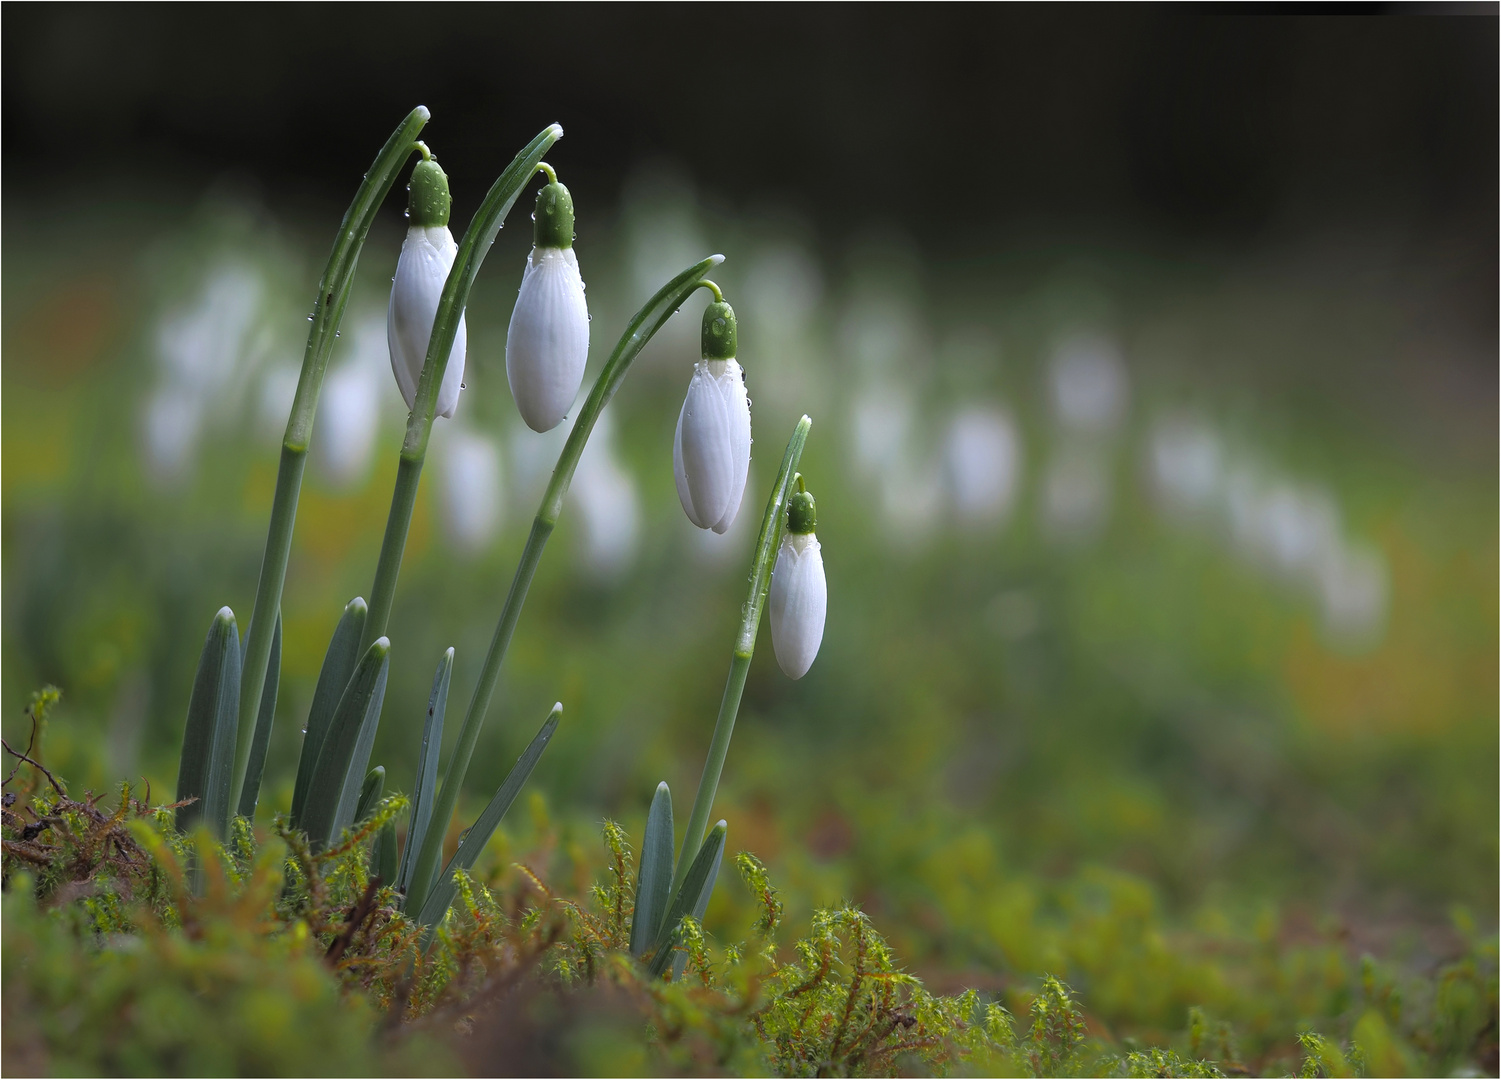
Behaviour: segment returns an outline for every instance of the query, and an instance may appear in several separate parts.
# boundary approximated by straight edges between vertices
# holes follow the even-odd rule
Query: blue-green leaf
[[[390,884],[396,872],[396,835],[394,821],[388,821],[378,832],[371,849],[370,864],[371,872],[380,878],[382,884]],[[355,817],[355,823],[363,823],[377,810],[383,794],[385,771],[383,766],[376,766],[367,773],[360,795]]]
[[[274,627],[270,653],[251,746],[246,775],[237,812],[239,816],[253,819],[258,799],[259,788],[261,783],[278,694],[282,644],[282,622],[279,610]],[[241,651],[242,669],[250,638],[250,634],[248,629]]]
[[[658,932],[648,970],[653,979],[660,976],[675,952],[675,945],[682,919],[690,914],[701,921],[712,891],[722,857],[728,824],[722,819],[710,832],[697,854]]]
[[[386,823],[377,835],[372,851],[370,864],[373,874],[380,878],[381,884],[390,884],[397,872],[397,837],[394,819]]]
[[[230,608],[222,607],[216,615],[206,637],[191,694],[182,746],[176,793],[177,801],[191,798],[198,800],[177,810],[177,827],[186,830],[202,820],[222,839],[227,828],[229,792],[235,748],[241,665],[240,646],[235,618]]]
[[[301,828],[308,794],[323,743],[337,707],[359,659],[358,647],[367,615],[367,606],[363,598],[357,597],[347,605],[335,630],[325,657],[310,707],[294,789],[290,820],[293,827]]]
[[[383,637],[373,644],[361,660],[341,698],[328,727],[308,791],[301,826],[316,850],[327,846],[353,819],[361,788],[374,728],[378,723],[389,667],[389,640]],[[362,747],[364,758],[357,761]]]
[[[385,771],[384,766],[376,766],[366,774],[360,791],[354,819],[355,823],[363,822],[375,809],[383,794]]]
[[[432,813],[446,704],[454,664],[455,650],[451,647],[446,650],[437,667],[424,724],[407,843],[402,855],[395,882],[398,892],[405,894],[415,864],[417,849],[426,833]]]
[[[558,726],[562,705],[557,702],[537,734],[528,746],[482,813],[465,835],[453,857],[444,868],[429,894],[422,902],[417,922],[431,928],[442,920],[450,905],[456,890],[454,875],[458,869],[469,870],[473,864],[530,775]]]
[[[633,957],[640,958],[655,940],[669,899],[673,865],[673,822],[671,796],[667,783],[662,781],[657,788],[649,810],[641,851],[633,919],[630,940],[630,952]]]
[[[721,843],[715,855],[703,888],[694,904],[691,914],[694,920],[701,926],[716,882],[722,859],[724,845]],[[673,963],[673,979],[680,977],[686,965],[688,954],[683,951],[675,951]]]

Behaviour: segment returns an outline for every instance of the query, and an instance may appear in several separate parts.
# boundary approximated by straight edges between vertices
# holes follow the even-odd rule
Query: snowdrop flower
[[[534,431],[545,432],[559,425],[573,403],[581,386],[589,344],[589,316],[576,254],[573,249],[574,209],[569,191],[544,164],[551,180],[539,191],[534,218],[534,246],[527,261],[507,335],[506,362],[509,385],[522,418]]]
[[[408,409],[413,406],[428,348],[431,331],[444,285],[458,249],[448,227],[451,202],[446,173],[429,157],[414,167],[409,188],[409,227],[398,261],[388,310],[387,335],[393,372]],[[452,419],[463,384],[467,336],[465,318],[461,315],[437,400],[434,414]]]
[[[813,497],[803,489],[803,480],[798,475],[799,490],[789,498],[788,527],[778,553],[768,597],[773,647],[779,665],[790,678],[799,679],[809,670],[818,653],[826,621],[827,591],[820,545],[815,535],[816,509]]]
[[[719,298],[705,310],[702,331],[702,360],[696,364],[679,418],[674,441],[674,475],[683,509],[694,525],[723,534],[731,527],[740,507],[748,474],[751,440],[750,407],[742,370],[735,358],[737,342],[735,313],[711,283],[705,283]]]

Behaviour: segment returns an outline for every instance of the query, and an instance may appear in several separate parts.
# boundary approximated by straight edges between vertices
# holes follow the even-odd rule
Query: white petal
[[[773,646],[779,665],[790,678],[799,679],[809,670],[818,653],[824,629],[827,609],[827,589],[820,544],[813,534],[789,534],[784,537],[778,556],[768,596]]]
[[[528,259],[508,332],[506,354],[508,380],[518,408],[527,425],[538,432],[550,430],[562,421],[577,396],[583,377],[589,345],[589,314],[574,249],[534,248]]]
[[[748,397],[741,368],[733,358],[724,362],[724,373],[716,381],[720,393],[724,396],[729,420],[729,430],[734,479],[730,497],[723,515],[713,526],[713,532],[723,535],[731,527],[742,503],[747,478],[751,444],[751,427]]]
[[[413,405],[443,285],[454,261],[457,248],[447,227],[409,227],[399,259],[388,309],[387,332],[393,373],[408,408]],[[463,376],[467,339],[466,326],[462,315],[439,392],[436,410],[437,415],[453,417]]]
[[[711,528],[723,518],[736,491],[731,412],[707,361],[696,364],[679,418],[679,433],[675,442],[675,472],[682,476],[679,492],[684,509],[691,521],[700,528]]]
[[[698,526],[692,507],[692,498],[688,488],[684,469],[682,448],[683,430],[683,414],[686,408],[686,400],[685,407],[680,412],[675,431],[673,454],[674,477],[681,504],[691,521]]]

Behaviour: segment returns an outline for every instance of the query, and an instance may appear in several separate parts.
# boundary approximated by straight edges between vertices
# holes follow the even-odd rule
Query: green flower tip
[[[791,533],[804,535],[814,533],[816,525],[816,504],[813,495],[806,491],[797,491],[790,496],[788,502],[788,529]]]
[[[716,301],[707,307],[703,316],[701,342],[703,359],[721,361],[735,358],[737,354],[737,331],[735,314],[730,304],[723,301]]]
[[[215,621],[220,624],[233,625],[235,622],[235,617],[231,608],[227,606],[223,606],[216,614]]]
[[[446,172],[432,159],[424,159],[414,166],[409,187],[409,199],[408,216],[411,225],[423,227],[447,226],[450,214],[451,200]]]
[[[546,184],[539,190],[534,215],[534,244],[538,247],[569,248],[573,245],[575,218],[574,207],[571,195],[565,185],[554,181]]]
[[[370,648],[370,652],[382,658],[388,654],[390,649],[390,643],[388,637],[382,635],[373,642]]]

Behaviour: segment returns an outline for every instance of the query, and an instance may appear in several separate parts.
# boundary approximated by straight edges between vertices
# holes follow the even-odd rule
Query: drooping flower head
[[[409,187],[408,231],[399,258],[388,309],[387,332],[393,372],[408,409],[413,407],[442,290],[458,250],[448,227],[451,199],[446,175],[436,161],[427,156],[414,167]],[[467,340],[466,322],[461,315],[437,399],[435,416],[453,417],[463,382]]]
[[[703,317],[701,360],[695,365],[674,438],[674,473],[680,501],[689,519],[698,527],[724,534],[734,521],[742,500],[747,479],[751,442],[750,405],[741,368],[736,359],[737,331],[733,308],[721,298],[708,306]]]
[[[506,362],[509,385],[522,418],[534,431],[547,432],[563,420],[581,386],[589,346],[589,318],[583,284],[573,246],[575,217],[571,195],[544,164],[551,179],[539,192],[534,215],[534,246],[528,258],[507,337]]]
[[[799,490],[788,499],[788,526],[779,549],[768,596],[773,648],[780,667],[790,678],[799,679],[810,669],[820,648],[827,613],[827,588],[820,544],[815,535],[816,505],[812,495],[806,491],[799,474]]]

